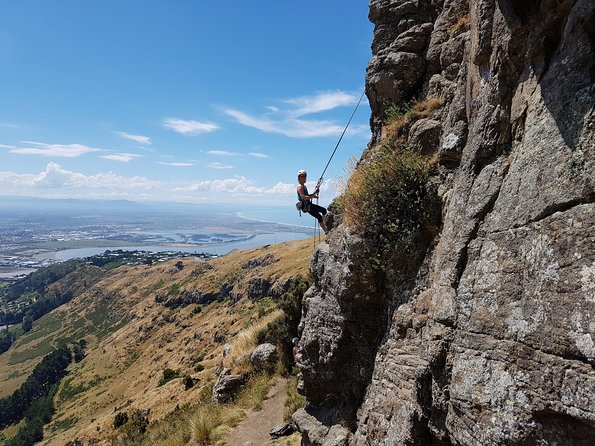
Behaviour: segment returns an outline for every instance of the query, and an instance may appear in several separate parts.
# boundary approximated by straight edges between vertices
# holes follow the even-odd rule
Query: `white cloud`
[[[241,124],[269,133],[275,133],[297,138],[310,138],[315,137],[338,136],[344,128],[330,121],[322,120],[312,120],[308,121],[292,118],[277,121],[266,118],[259,118],[253,117],[241,111],[233,109],[225,109],[224,112]]]
[[[253,157],[260,158],[269,158],[269,156],[265,154],[258,152],[249,152],[249,155]]]
[[[129,153],[115,153],[117,154],[113,154],[100,156],[100,158],[102,158],[115,161],[124,162],[128,163],[130,161],[137,158],[141,157],[141,155]]]
[[[14,124],[5,122],[0,122],[0,127],[11,128],[18,128],[18,126]]]
[[[150,145],[151,143],[150,138],[146,136],[130,134],[125,132],[116,132],[117,134],[123,138],[133,141],[140,144],[146,145]]]
[[[241,154],[236,152],[232,152],[221,150],[211,150],[207,152],[209,154],[219,156],[228,156],[232,157],[237,156],[241,156]]]
[[[78,157],[87,153],[108,151],[104,149],[95,148],[80,144],[51,144],[29,141],[23,141],[24,143],[36,146],[38,147],[25,147],[12,149],[8,152],[23,155],[35,155],[49,157],[65,157],[69,158]]]
[[[0,195],[23,195],[50,198],[113,199],[129,199],[134,201],[151,200],[159,200],[195,202],[262,203],[262,198],[266,196],[266,202],[270,204],[288,205],[293,202],[296,184],[278,182],[271,186],[257,186],[250,180],[242,176],[237,177],[190,182],[184,181],[157,181],[138,176],[120,176],[108,171],[89,175],[65,169],[56,163],[50,162],[44,171],[37,173],[0,172]],[[323,182],[321,203],[328,203],[336,194],[336,184],[331,180]],[[314,183],[308,183],[308,187],[313,191]],[[183,163],[171,163],[183,167]]]
[[[158,162],[157,164],[176,167],[189,167],[194,166],[194,163],[186,162]]]
[[[244,176],[219,180],[207,180],[194,183],[176,188],[175,191],[182,191],[193,192],[197,191],[214,192],[221,192],[237,194],[286,194],[294,192],[295,185],[280,182],[270,188],[260,187],[255,186]]]
[[[325,92],[320,92],[313,96],[306,96],[284,100],[284,102],[298,107],[297,109],[292,111],[291,114],[294,117],[298,117],[309,114],[331,110],[338,107],[354,105],[358,102],[359,97],[342,91],[329,91]]]
[[[9,149],[15,149],[18,147],[11,145],[0,144],[0,148]]]
[[[0,189],[7,194],[20,194],[47,195],[47,191],[51,190],[59,193],[63,196],[77,197],[86,196],[90,190],[99,190],[99,195],[110,195],[115,190],[123,195],[130,195],[137,191],[157,190],[163,185],[159,182],[146,179],[138,176],[126,177],[116,175],[111,172],[88,175],[67,170],[56,163],[50,162],[47,166],[45,171],[38,174],[21,174],[10,172],[0,172]]]
[[[163,121],[163,126],[173,130],[184,135],[192,135],[204,133],[209,133],[216,130],[220,127],[214,123],[208,122],[202,122],[194,120],[185,120],[174,118],[169,118]]]
[[[208,167],[215,169],[231,169],[234,167],[230,165],[225,165],[219,162],[214,162],[208,165]]]
[[[280,134],[295,138],[307,138],[339,136],[343,131],[346,124],[326,119],[303,119],[307,115],[329,111],[339,107],[352,106],[358,102],[359,96],[338,90],[321,92],[314,95],[287,99],[280,101],[285,105],[284,109],[274,106],[266,106],[268,112],[260,116],[254,116],[234,108],[228,108],[221,110],[240,124],[260,130],[264,132]],[[369,138],[370,134],[368,125],[352,125],[348,130],[347,134],[352,136],[361,134]]]

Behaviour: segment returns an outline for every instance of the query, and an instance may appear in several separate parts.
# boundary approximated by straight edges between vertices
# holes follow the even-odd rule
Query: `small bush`
[[[202,312],[202,310],[203,310],[201,305],[196,305],[192,310],[192,314],[198,314]]]
[[[163,370],[163,374],[161,378],[158,383],[158,386],[161,386],[176,378],[180,377],[179,371],[168,368],[167,368]]]
[[[185,390],[188,390],[194,386],[194,381],[192,377],[188,375],[185,375],[183,381],[185,388]]]
[[[200,372],[204,370],[205,368],[203,364],[199,363],[195,365],[194,369],[196,372]]]
[[[126,424],[129,420],[129,418],[127,412],[118,412],[115,417],[113,423],[114,430],[115,429],[117,429]]]
[[[397,243],[406,246],[410,245],[428,217],[428,193],[426,185],[430,173],[431,161],[417,151],[397,146],[385,145],[378,148],[368,161],[361,164],[351,175],[341,201],[343,208],[343,218],[346,225],[373,239],[372,243],[385,255]]]

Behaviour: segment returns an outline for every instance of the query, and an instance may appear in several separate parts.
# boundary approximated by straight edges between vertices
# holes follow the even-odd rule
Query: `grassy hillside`
[[[86,441],[92,438],[104,439],[113,434],[114,415],[119,411],[137,409],[148,411],[151,422],[161,418],[175,409],[198,401],[215,379],[215,370],[220,366],[242,367],[233,360],[242,354],[242,342],[238,338],[255,329],[260,329],[279,316],[274,299],[269,298],[249,299],[244,296],[254,283],[266,282],[271,295],[278,295],[294,276],[307,276],[313,241],[304,240],[231,253],[225,256],[207,261],[196,259],[173,260],[155,265],[123,266],[110,271],[108,276],[86,287],[80,284],[84,277],[66,277],[54,286],[76,288],[77,294],[72,301],[36,321],[31,331],[19,338],[9,351],[0,356],[0,396],[7,396],[22,383],[45,354],[69,341],[83,339],[87,341],[87,356],[79,363],[71,366],[70,372],[62,381],[56,397],[56,414],[47,426],[43,445],[62,445],[76,437]],[[158,386],[164,370],[168,368],[179,372],[180,376],[190,375],[196,382],[195,386],[186,390],[182,377]],[[207,305],[192,303],[196,297],[209,293],[217,296],[217,300]],[[231,343],[233,354],[223,362],[223,345]],[[176,298],[176,305],[165,307],[164,299]]]

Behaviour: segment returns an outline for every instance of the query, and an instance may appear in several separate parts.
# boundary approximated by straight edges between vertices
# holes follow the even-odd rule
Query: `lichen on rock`
[[[338,217],[339,224],[316,250],[312,263],[314,284],[304,296],[300,366],[308,405],[294,417],[307,445],[337,444],[364,445],[590,444],[595,435],[595,46],[595,4],[588,0],[541,1],[435,0],[371,0],[369,18],[376,24],[365,88],[372,110],[371,125],[373,136],[357,168],[361,169],[374,160],[379,146],[387,146],[387,112],[438,96],[444,103],[417,121],[405,120],[390,147],[415,147],[432,157],[433,171],[424,179],[434,192],[431,218],[404,247],[402,238],[392,238],[387,250],[374,246],[383,224],[360,230],[349,225],[349,218]]]

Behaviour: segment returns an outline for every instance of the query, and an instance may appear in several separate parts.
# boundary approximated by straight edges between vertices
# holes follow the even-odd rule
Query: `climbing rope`
[[[347,130],[360,104],[365,93],[365,89],[361,95],[342,133],[339,138],[333,151],[317,183],[315,190],[318,190],[322,184],[324,175],[334,156],[343,138],[343,137]]]
[[[346,125],[342,132],[326,165],[316,185],[315,189],[315,193],[319,192],[319,190],[322,184],[324,175],[332,160],[347,130],[362,100],[365,93],[365,89],[361,95]],[[314,218],[314,249],[316,245],[316,236],[318,232],[318,241],[320,244],[321,236],[318,229],[318,220]],[[316,204],[318,204],[318,198],[316,198]]]

